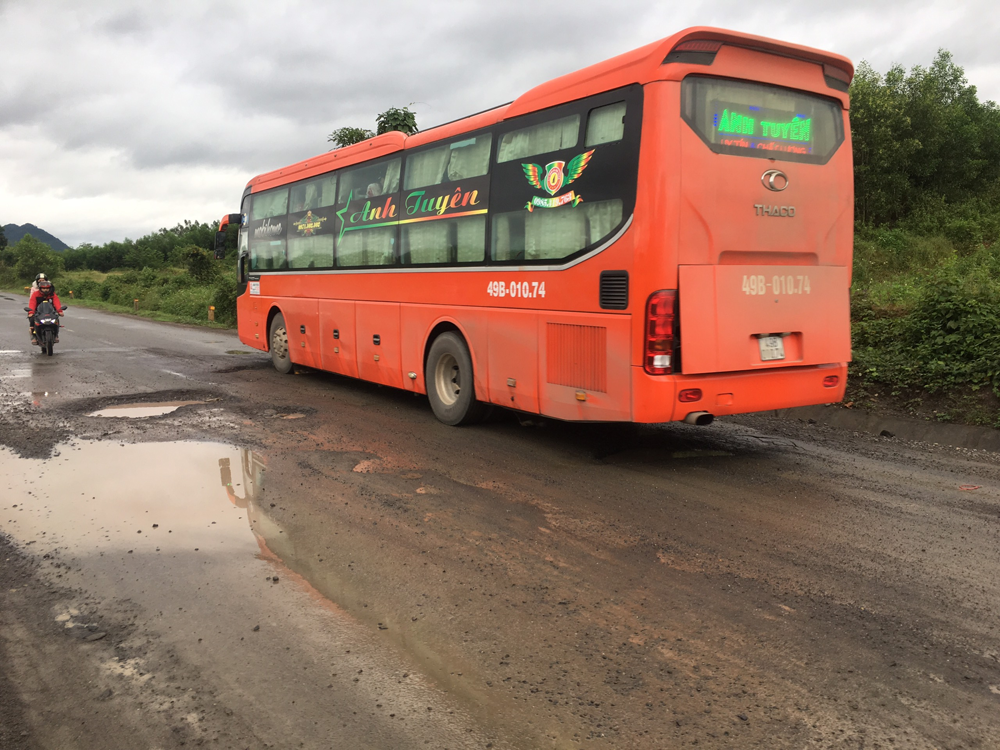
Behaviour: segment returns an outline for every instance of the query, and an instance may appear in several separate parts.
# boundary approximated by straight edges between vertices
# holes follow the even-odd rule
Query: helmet
[[[47,277],[44,273],[41,273],[37,274],[34,280],[36,284],[41,281],[47,279]]]
[[[47,297],[52,295],[54,291],[53,285],[50,281],[43,277],[38,283],[38,290],[42,295]]]

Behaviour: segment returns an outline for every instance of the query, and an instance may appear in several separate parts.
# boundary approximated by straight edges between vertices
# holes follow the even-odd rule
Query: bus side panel
[[[492,309],[489,316],[488,353],[488,380],[489,396],[492,403],[531,413],[539,413],[538,388],[538,313],[530,311]]]
[[[331,300],[320,300],[319,306],[322,369],[353,377],[358,377],[356,342],[356,318],[354,301]]]
[[[289,356],[294,363],[317,368],[321,366],[319,354],[320,349],[318,300],[307,298],[303,299],[288,297],[280,300],[279,305],[285,321],[288,336]]]
[[[265,328],[266,319],[260,309],[262,305],[259,297],[245,294],[237,298],[237,315],[239,340],[246,345],[265,351],[267,347],[267,336]]]
[[[543,313],[538,320],[540,386],[540,413],[561,419],[581,421],[631,421],[630,316],[559,313]]]
[[[739,371],[767,368],[847,362],[851,359],[849,320],[849,284],[847,268],[834,266],[709,266],[680,266],[679,273],[681,344],[681,367],[684,374]],[[762,362],[757,336],[769,334],[783,334],[785,359]]]
[[[424,375],[424,357],[431,344],[430,337],[433,330],[439,323],[449,323],[457,327],[468,345],[473,366],[477,400],[489,401],[487,360],[484,355],[488,347],[488,311],[480,308],[419,305],[405,305],[401,306],[401,371],[403,375],[403,388],[419,393],[427,393],[427,387]],[[418,376],[411,380],[407,375],[412,372]]]
[[[400,366],[400,307],[399,303],[367,302],[358,301],[356,305],[357,358],[359,378],[399,388],[403,387]]]

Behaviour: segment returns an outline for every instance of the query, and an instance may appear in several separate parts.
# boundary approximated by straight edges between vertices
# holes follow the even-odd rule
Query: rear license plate
[[[778,336],[762,336],[758,338],[761,361],[766,361],[781,360],[785,358],[784,346],[782,337]]]

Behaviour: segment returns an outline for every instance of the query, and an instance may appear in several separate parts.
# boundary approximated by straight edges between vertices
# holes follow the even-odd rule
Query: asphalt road
[[[521,419],[506,411],[475,428],[449,428],[435,422],[425,398],[321,373],[276,374],[266,356],[243,347],[231,332],[166,325],[72,308],[53,358],[30,348],[19,296],[0,297],[0,748],[170,748],[203,744],[227,748],[731,748],[1000,748],[1000,464],[997,453],[871,436],[802,421],[754,416],[722,420],[711,426],[576,425]]]

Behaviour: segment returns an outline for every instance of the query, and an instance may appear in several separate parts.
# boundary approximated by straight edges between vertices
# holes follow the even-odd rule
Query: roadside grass
[[[860,232],[856,242],[851,308],[853,352],[846,403],[862,408],[897,411],[925,419],[1000,427],[1000,247],[994,244],[961,249],[942,237],[920,237],[900,230]]]
[[[148,268],[141,271],[129,270],[107,273],[92,271],[74,271],[61,274],[57,280],[57,291],[63,304],[143,317],[158,321],[191,324],[217,328],[235,328],[236,282],[230,275],[216,275],[198,280],[185,269],[169,268],[153,270]],[[7,292],[27,295],[27,287],[8,287]],[[210,307],[214,307],[215,321],[208,321]]]

